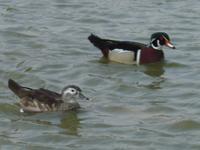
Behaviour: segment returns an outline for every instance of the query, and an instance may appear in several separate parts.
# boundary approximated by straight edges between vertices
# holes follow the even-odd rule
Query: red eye
[[[163,40],[164,40],[163,36],[162,36],[158,39]]]

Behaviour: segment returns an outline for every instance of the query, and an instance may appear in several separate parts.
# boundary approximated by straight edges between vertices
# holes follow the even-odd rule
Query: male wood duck
[[[108,59],[109,60],[121,63],[128,64],[137,64],[137,65],[141,64],[145,64],[158,62],[164,59],[164,54],[162,50],[162,46],[166,46],[170,48],[175,49],[175,47],[171,42],[169,37],[167,33],[163,32],[157,32],[153,34],[152,34],[150,39],[150,43],[148,44],[144,44],[136,42],[126,41],[119,41],[107,39],[103,39],[93,34],[91,34],[88,38],[91,43],[96,47],[100,49],[104,57]]]
[[[29,87],[24,87],[20,85],[13,80],[9,79],[8,83],[8,87],[20,98],[19,106],[21,107],[20,112],[39,112],[56,111],[60,111],[75,110],[80,108],[80,106],[78,102],[77,103],[77,99],[84,99],[89,100],[89,98],[85,97],[82,93],[81,89],[77,86],[73,85],[69,85],[63,88],[61,94],[45,89],[41,88],[37,89],[27,88]]]

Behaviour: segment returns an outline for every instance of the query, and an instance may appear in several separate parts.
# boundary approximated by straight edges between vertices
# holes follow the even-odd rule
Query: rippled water
[[[166,150],[171,149],[200,150],[200,94],[199,90],[200,86],[200,58],[200,43],[199,32],[200,0],[162,0],[123,0],[106,0],[102,1],[84,0],[26,1],[0,0],[0,9],[0,80],[0,146],[2,150],[12,149],[17,150],[28,149],[33,150],[54,149],[95,150],[125,150],[130,149],[139,150]],[[166,61],[150,65],[140,66],[126,65],[106,62],[100,59],[101,55],[99,51],[88,42],[87,37],[90,33],[95,33],[103,37],[124,40],[133,40],[148,43],[150,35],[158,31],[163,31],[168,33],[177,49],[173,50],[165,48]],[[15,104],[18,99],[7,87],[7,78],[13,78],[25,85],[32,87],[45,87],[59,92],[67,84],[73,83],[81,86],[85,94],[93,98],[92,102],[81,102],[83,109],[78,112],[59,113],[25,114],[19,113],[19,109]]]

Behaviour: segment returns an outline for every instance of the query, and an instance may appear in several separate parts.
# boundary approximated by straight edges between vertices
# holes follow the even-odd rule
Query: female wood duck
[[[20,85],[13,80],[9,78],[8,85],[8,86],[20,99],[19,105],[21,106],[20,112],[25,112],[23,111],[30,112],[39,112],[56,111],[60,111],[75,110],[80,108],[80,106],[78,102],[77,103],[77,99],[84,99],[89,100],[89,98],[85,97],[82,93],[81,89],[77,86],[73,85],[69,85],[64,88],[63,89],[61,93],[62,94],[45,89],[41,88],[37,89],[27,88],[29,87],[24,87]]]
[[[136,65],[143,64],[154,63],[160,61],[164,59],[164,54],[161,47],[166,46],[175,49],[175,47],[170,41],[170,39],[167,33],[161,32],[157,32],[153,34],[152,33],[150,40],[150,44],[144,44],[136,42],[124,41],[119,41],[107,39],[103,39],[95,35],[91,34],[88,38],[91,43],[96,47],[100,49],[104,57],[112,61],[113,61],[126,64],[138,64]]]

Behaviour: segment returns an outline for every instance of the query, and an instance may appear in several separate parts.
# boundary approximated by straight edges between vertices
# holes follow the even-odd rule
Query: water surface
[[[1,52],[0,59],[0,142],[1,150],[21,150],[25,149],[38,150],[48,149],[53,150],[57,149],[92,150],[125,150],[129,149],[146,150],[166,150],[170,149],[177,150],[200,150],[200,103],[199,99],[200,77],[199,61],[200,55],[199,51],[200,47],[199,30],[200,0],[179,0],[175,1],[169,0],[126,0],[122,1],[116,0],[95,1],[91,0],[60,0],[50,1],[46,0],[38,1],[22,1],[1,0],[0,5],[0,48]],[[143,66],[126,65],[107,62],[101,59],[101,53],[88,42],[87,38],[91,32],[103,37],[122,40],[133,40],[148,43],[150,35],[158,31],[163,31],[168,33],[177,49],[173,50],[165,48],[166,61]],[[84,109],[77,112],[33,114],[19,114],[19,109],[15,104],[18,99],[7,87],[7,78],[13,78],[26,86],[35,87],[45,87],[59,92],[66,84],[77,84],[82,88],[85,94],[93,98],[91,102],[80,102]]]

